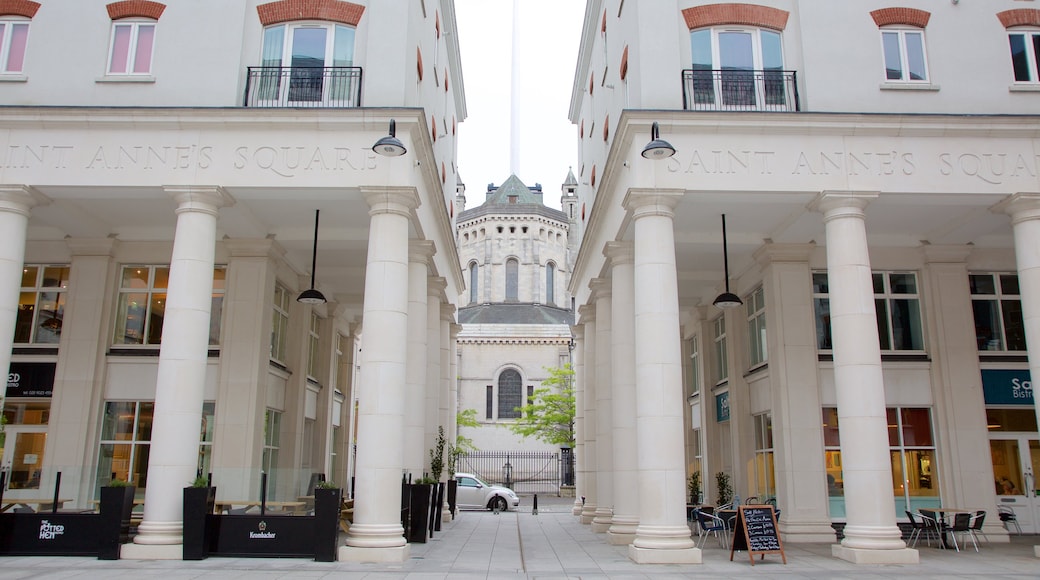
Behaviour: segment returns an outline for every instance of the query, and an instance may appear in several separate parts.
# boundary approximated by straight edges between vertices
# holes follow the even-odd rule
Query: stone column
[[[0,368],[6,377],[9,373],[24,262],[27,228],[31,208],[42,203],[47,203],[46,198],[28,186],[8,185],[0,185]],[[4,397],[0,397],[0,408],[2,408]]]
[[[598,452],[597,441],[598,429],[596,403],[596,332],[595,307],[587,305],[579,308],[580,316],[585,328],[584,355],[584,434],[585,448],[583,457],[585,464],[585,499],[581,515],[581,524],[592,524],[597,509],[598,485]]]
[[[861,192],[824,192],[811,204],[810,209],[824,213],[835,382],[841,444],[847,522],[842,543],[831,547],[833,556],[857,563],[918,563],[918,551],[906,548],[895,520],[883,377],[864,210],[878,194]]]
[[[435,440],[439,423],[441,386],[441,312],[443,304],[442,299],[447,284],[445,279],[441,277],[428,277],[427,284],[428,302],[426,324],[427,347],[426,368],[426,392],[424,411],[425,420],[424,429],[424,443]],[[428,457],[423,456],[423,466],[427,465]]]
[[[612,378],[611,350],[612,330],[611,323],[612,313],[610,280],[605,278],[596,278],[589,283],[595,300],[597,317],[595,342],[596,360],[601,361],[595,368],[596,394],[596,425],[597,505],[591,528],[595,533],[606,533],[611,526],[613,510],[613,447],[612,424],[613,420],[612,407]]]
[[[218,209],[234,202],[220,187],[166,187],[178,204],[166,306],[160,349],[143,520],[133,541],[142,548],[130,550],[132,557],[151,558],[179,557],[182,540],[182,491],[196,476],[199,457],[199,439],[206,373]]]
[[[616,545],[628,545],[635,539],[639,518],[638,457],[637,453],[635,369],[633,247],[630,242],[609,242],[604,251],[611,264],[612,311],[611,316],[612,340],[610,357],[611,363],[612,383],[613,501],[613,518],[608,534],[608,543]]]
[[[411,211],[419,205],[417,193],[412,188],[362,188],[371,210],[363,312],[363,331],[360,375],[355,518],[339,555],[339,560],[380,562],[408,560],[409,549],[400,520],[401,480],[403,461],[405,396],[408,320],[408,246]]]
[[[438,397],[439,405],[436,425],[434,429],[434,439],[429,440],[426,448],[432,448],[435,444],[437,433],[437,427],[444,427],[449,422],[448,412],[450,405],[449,396],[452,379],[454,344],[457,339],[458,328],[455,322],[455,306],[449,303],[441,303],[441,338],[440,343],[441,349],[440,353],[441,379],[438,390]]]
[[[575,444],[572,454],[574,465],[575,500],[572,510],[572,515],[580,517],[583,510],[585,494],[586,464],[584,457],[585,450],[584,385],[585,380],[584,355],[584,325],[576,325],[571,328],[574,339],[574,346],[571,352],[573,359],[575,407],[575,417],[574,422]]]
[[[686,497],[682,373],[678,303],[678,290],[673,227],[674,209],[682,198],[682,191],[649,190],[629,193],[624,207],[632,213],[634,234],[634,312],[635,360],[637,397],[636,418],[640,512],[636,536],[629,548],[629,557],[638,563],[701,563],[701,553],[692,540],[685,516]]]
[[[407,359],[406,380],[406,404],[404,456],[404,470],[415,478],[421,477],[425,453],[425,406],[426,402],[427,338],[428,262],[435,251],[433,243],[429,241],[412,240],[409,245]]]

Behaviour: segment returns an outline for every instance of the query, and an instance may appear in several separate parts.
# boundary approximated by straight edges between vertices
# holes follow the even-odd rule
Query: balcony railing
[[[245,100],[245,107],[294,107],[339,108],[360,106],[362,67],[297,67],[248,67]]]
[[[684,69],[682,73],[684,110],[713,111],[758,111],[791,112],[800,110],[797,84],[796,71],[776,70],[716,70]]]

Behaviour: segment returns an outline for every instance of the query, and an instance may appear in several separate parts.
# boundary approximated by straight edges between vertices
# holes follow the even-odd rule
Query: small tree
[[[432,477],[435,481],[439,481],[444,468],[444,456],[446,443],[443,426],[438,426],[438,434],[434,448],[429,450],[430,458],[430,468]]]
[[[457,413],[456,419],[457,431],[456,440],[454,444],[448,444],[447,449],[448,464],[447,462],[448,478],[450,479],[454,478],[459,458],[464,454],[478,450],[471,439],[462,435],[461,430],[462,427],[479,427],[479,423],[476,418],[476,409],[467,409]]]
[[[513,432],[526,438],[532,436],[547,443],[559,446],[575,447],[573,423],[575,414],[575,400],[572,383],[574,372],[569,363],[562,367],[546,368],[550,376],[541,382],[542,388],[536,389],[527,404],[517,409],[521,416],[509,427]]]
[[[699,470],[696,470],[688,477],[688,489],[691,504],[698,504],[701,493],[701,474]]]
[[[716,489],[718,496],[717,505],[721,506],[729,504],[732,499],[732,489],[730,485],[730,476],[724,472],[721,471],[716,473]]]

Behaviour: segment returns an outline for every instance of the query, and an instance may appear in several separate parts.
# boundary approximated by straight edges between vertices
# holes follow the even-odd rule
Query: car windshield
[[[471,477],[483,486],[486,487],[491,487],[491,484],[488,483],[478,476],[474,474],[471,474],[470,477]]]

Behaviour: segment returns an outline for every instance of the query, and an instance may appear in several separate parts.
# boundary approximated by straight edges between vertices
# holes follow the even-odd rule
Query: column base
[[[597,507],[593,504],[586,503],[582,508],[580,516],[581,516],[581,523],[585,525],[590,525],[593,521],[595,517],[596,508]]]
[[[639,564],[702,564],[702,552],[699,548],[669,549],[638,548],[630,544],[628,554],[631,560]]]
[[[607,539],[609,544],[614,545],[624,545],[631,544],[635,539],[638,526],[638,517],[619,515],[615,514],[612,520],[612,523],[607,533]]]
[[[576,516],[580,516],[583,510],[583,506],[581,502],[580,498],[575,500],[575,501],[571,511],[572,515]]]
[[[1040,546],[1034,546],[1034,554],[1036,558],[1040,558]]]
[[[392,563],[397,563],[407,561],[410,556],[410,545],[406,544],[404,546],[381,548],[355,547],[353,546],[339,546],[337,558],[339,562]]]
[[[591,530],[595,533],[607,533],[612,524],[610,516],[605,517],[600,515],[595,517],[591,523]]]
[[[851,548],[836,543],[832,547],[832,556],[850,562],[858,564],[919,564],[919,550],[909,548],[890,550],[875,550],[856,548]]]
[[[615,532],[613,529],[607,532],[607,542],[611,545],[629,545],[635,540],[636,536],[635,532],[627,533],[621,533]]]
[[[122,545],[120,549],[120,559],[135,560],[183,560],[183,544],[146,544],[128,543]]]

